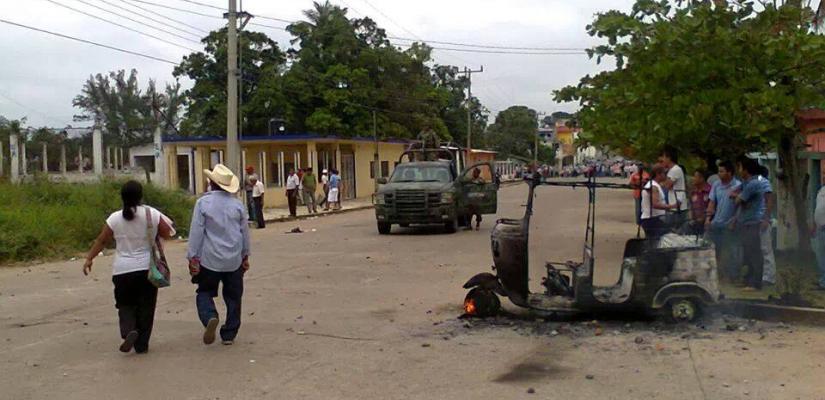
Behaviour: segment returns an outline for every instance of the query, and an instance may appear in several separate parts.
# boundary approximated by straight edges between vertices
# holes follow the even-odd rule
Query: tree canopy
[[[803,175],[795,161],[796,154],[803,146],[796,116],[800,110],[825,104],[825,88],[821,72],[825,58],[825,37],[813,32],[814,12],[797,1],[768,2],[755,6],[752,0],[682,2],[675,6],[664,0],[637,0],[631,12],[612,11],[597,15],[588,28],[589,35],[606,39],[607,43],[588,51],[600,63],[606,56],[615,59],[615,70],[584,77],[579,84],[554,92],[557,101],[578,101],[582,106],[577,118],[591,141],[642,159],[652,159],[664,144],[671,145],[690,155],[707,159],[736,157],[751,151],[778,150],[784,178],[782,182],[793,195],[801,230],[805,228]]]

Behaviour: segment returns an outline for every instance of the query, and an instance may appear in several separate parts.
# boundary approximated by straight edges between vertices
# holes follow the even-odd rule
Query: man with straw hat
[[[198,315],[205,328],[203,342],[208,345],[215,341],[219,318],[213,299],[217,297],[219,284],[223,284],[223,296],[227,311],[226,319],[219,331],[223,344],[229,345],[233,343],[240,327],[241,307],[241,300],[243,292],[243,275],[249,268],[249,234],[245,207],[236,195],[240,187],[239,179],[224,165],[218,163],[212,171],[203,170],[208,179],[210,191],[204,194],[197,202],[193,211],[187,255],[192,282],[198,285],[196,299]]]

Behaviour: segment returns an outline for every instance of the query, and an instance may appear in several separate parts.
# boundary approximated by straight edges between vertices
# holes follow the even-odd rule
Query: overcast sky
[[[370,16],[393,36],[442,41],[506,46],[584,48],[599,42],[586,34],[585,27],[596,13],[612,9],[629,10],[634,0],[415,0],[332,0],[334,4],[349,8],[349,16]],[[29,125],[59,127],[72,123],[72,115],[80,113],[70,104],[89,74],[136,68],[143,87],[150,77],[162,82],[172,81],[172,65],[68,40],[0,23],[0,114],[11,120],[27,116]],[[577,82],[580,77],[609,66],[598,66],[584,55],[536,55],[484,54],[436,50],[435,63],[479,68],[484,65],[484,73],[473,75],[473,91],[493,115],[511,105],[526,105],[540,111],[575,110],[575,104],[560,105],[552,101],[551,91]],[[0,0],[0,19],[7,20],[134,51],[177,62],[189,50],[135,33],[59,6],[46,0]],[[175,44],[200,50],[199,44],[158,31],[97,9],[93,5],[116,12],[197,41],[197,37],[146,20],[109,4],[119,6],[146,15],[153,15],[130,6],[128,2],[207,31],[221,27],[222,20],[157,7],[128,0],[53,0],[61,3],[153,35]],[[244,0],[243,8],[253,14],[293,20],[303,17],[302,11],[313,6],[309,0]],[[178,0],[145,0],[219,17],[222,11]],[[251,27],[267,33],[284,48],[288,48],[290,36],[283,30]],[[256,18],[254,22],[276,26],[285,26],[280,22]],[[197,1],[225,7],[228,1],[214,0]],[[158,19],[189,31],[195,29],[172,23],[153,14]]]

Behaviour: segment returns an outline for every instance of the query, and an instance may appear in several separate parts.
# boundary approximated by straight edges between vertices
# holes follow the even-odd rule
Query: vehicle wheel
[[[378,222],[377,224],[378,232],[383,235],[390,234],[391,230],[391,225],[390,223]]]
[[[490,290],[475,287],[469,291],[464,300],[464,309],[466,315],[476,317],[487,317],[495,315],[499,312],[501,305],[500,301],[497,295]]]
[[[667,316],[670,321],[676,323],[689,323],[697,320],[701,314],[701,308],[698,301],[692,298],[678,298],[669,301],[666,308]]]
[[[456,217],[450,221],[445,223],[445,229],[447,233],[454,233],[458,231],[458,218]]]

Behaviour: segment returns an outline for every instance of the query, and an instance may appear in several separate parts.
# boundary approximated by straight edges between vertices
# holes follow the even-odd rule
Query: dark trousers
[[[122,340],[130,331],[138,331],[138,338],[134,345],[135,351],[142,352],[147,351],[152,330],[157,298],[157,289],[147,278],[146,270],[112,276],[112,280],[114,284],[114,295],[119,317],[119,326]]]
[[[667,229],[667,224],[663,221],[661,217],[655,217],[657,218],[641,219],[641,226],[645,233],[645,238],[654,240],[658,239],[666,233]]]
[[[250,191],[246,191],[246,195],[248,212],[248,220],[251,221],[256,221],[256,212],[252,194],[253,193],[250,189]]]
[[[297,216],[297,189],[287,189],[286,193],[288,201],[288,204],[290,215],[294,217]]]
[[[742,225],[740,234],[743,251],[743,259],[747,267],[745,278],[745,284],[755,288],[761,289],[764,265],[764,260],[761,245],[761,228],[759,224]]]
[[[258,197],[253,197],[254,211],[255,215],[255,219],[257,223],[257,227],[260,229],[265,228],[265,224],[263,212],[263,196]]]
[[[480,206],[477,204],[468,204],[469,217],[467,222],[469,227],[471,225],[472,221],[472,217],[475,216],[476,218],[476,226],[479,226],[482,221],[482,215],[480,211]]]
[[[236,271],[229,272],[215,272],[201,265],[200,271],[194,280],[198,286],[196,290],[196,304],[199,318],[205,327],[210,319],[219,317],[213,298],[218,296],[218,284],[223,283],[222,293],[227,311],[225,322],[220,329],[221,340],[234,340],[238,332],[241,322],[241,307],[243,291],[243,269],[239,267]]]

